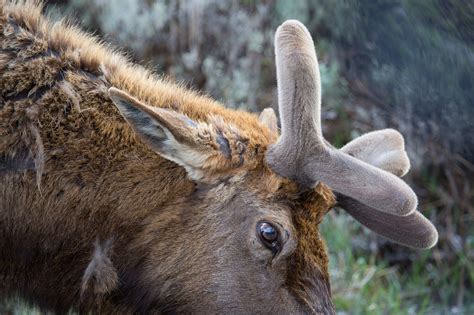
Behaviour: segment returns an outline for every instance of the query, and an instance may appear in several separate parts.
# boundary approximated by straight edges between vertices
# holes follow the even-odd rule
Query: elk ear
[[[140,139],[156,152],[165,158],[174,162],[182,166],[188,171],[188,175],[195,180],[200,179],[199,170],[210,154],[208,146],[207,148],[199,141],[198,128],[198,124],[187,116],[171,110],[154,107],[146,105],[124,92],[113,87],[109,89],[110,97],[124,118],[131,126]]]

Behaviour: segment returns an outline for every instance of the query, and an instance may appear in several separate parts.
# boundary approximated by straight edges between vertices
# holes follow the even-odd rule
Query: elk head
[[[324,215],[337,203],[363,224],[378,233],[402,244],[418,248],[428,248],[436,242],[437,234],[433,226],[416,210],[417,200],[412,190],[395,175],[401,176],[409,169],[409,163],[400,134],[392,130],[384,130],[364,135],[338,150],[329,145],[322,136],[320,124],[320,79],[315,50],[310,34],[302,24],[296,21],[287,21],[277,29],[275,40],[279,106],[282,130],[278,139],[276,117],[270,109],[261,114],[260,124],[268,134],[267,143],[259,143],[246,131],[215,115],[200,122],[175,111],[146,105],[114,87],[109,90],[111,98],[141,140],[159,155],[184,167],[195,188],[192,193],[159,210],[154,218],[144,223],[143,231],[129,249],[144,253],[128,264],[133,265],[134,275],[121,275],[122,281],[131,287],[138,309],[179,312],[280,313],[333,313],[328,276],[326,249],[317,229]]]

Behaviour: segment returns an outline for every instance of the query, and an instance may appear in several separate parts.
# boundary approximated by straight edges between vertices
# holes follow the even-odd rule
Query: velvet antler
[[[428,220],[419,212],[415,211],[406,216],[400,216],[379,211],[369,207],[349,197],[336,193],[337,205],[342,208],[358,221],[369,229],[386,238],[402,245],[414,248],[421,249],[431,248],[437,243],[438,237],[437,231],[433,224]],[[341,151],[351,155],[358,159],[387,171],[398,176],[402,176],[406,174],[410,167],[410,163],[404,147],[404,139],[400,133],[392,129],[387,129],[368,133],[355,139],[344,146]]]
[[[291,20],[285,22],[278,28],[275,38],[275,47],[277,71],[278,97],[282,133],[278,141],[268,149],[266,158],[269,165],[276,173],[294,180],[307,187],[312,187],[318,182],[323,182],[339,194],[351,198],[372,209],[397,215],[407,215],[415,211],[417,204],[416,196],[409,186],[394,175],[370,165],[334,148],[323,138],[320,119],[321,89],[319,69],[313,42],[308,30],[298,21]]]

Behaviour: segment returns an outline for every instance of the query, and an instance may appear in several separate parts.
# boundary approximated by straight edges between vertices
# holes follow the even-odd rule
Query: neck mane
[[[195,120],[206,121],[212,116],[220,116],[226,121],[239,127],[243,134],[247,135],[250,140],[260,144],[268,143],[270,137],[268,130],[259,123],[256,116],[247,112],[229,109],[210,98],[187,88],[182,85],[171,82],[163,77],[159,77],[151,71],[139,65],[134,64],[122,53],[112,48],[97,38],[84,32],[65,20],[54,22],[48,17],[42,14],[43,6],[36,1],[12,2],[5,0],[0,0],[0,11],[2,27],[12,26],[14,30],[24,29],[33,36],[42,40],[47,44],[43,53],[51,53],[60,55],[67,58],[71,66],[101,78],[106,87],[114,86],[125,91],[149,105],[153,106],[173,108]]]

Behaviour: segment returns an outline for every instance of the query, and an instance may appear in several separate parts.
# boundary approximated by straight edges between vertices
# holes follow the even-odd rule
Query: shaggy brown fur
[[[192,310],[266,313],[313,312],[332,312],[328,280],[326,251],[317,228],[323,216],[334,203],[334,195],[322,184],[312,191],[301,190],[297,184],[272,173],[263,160],[267,148],[278,136],[252,114],[227,109],[210,99],[159,78],[141,67],[131,64],[121,55],[92,37],[63,22],[52,23],[41,14],[41,6],[32,1],[14,3],[2,0],[0,6],[0,237],[0,295],[4,297],[18,294],[46,309],[62,312],[71,308],[82,311],[97,310],[104,312],[188,312]],[[189,179],[184,168],[162,157],[141,141],[113,104],[107,91],[112,86],[124,91],[145,104],[182,114],[203,126],[213,158],[204,166],[206,177],[199,181]],[[282,252],[273,258],[255,237],[255,223],[263,218],[277,222],[289,235]],[[223,150],[219,137],[225,137]]]

